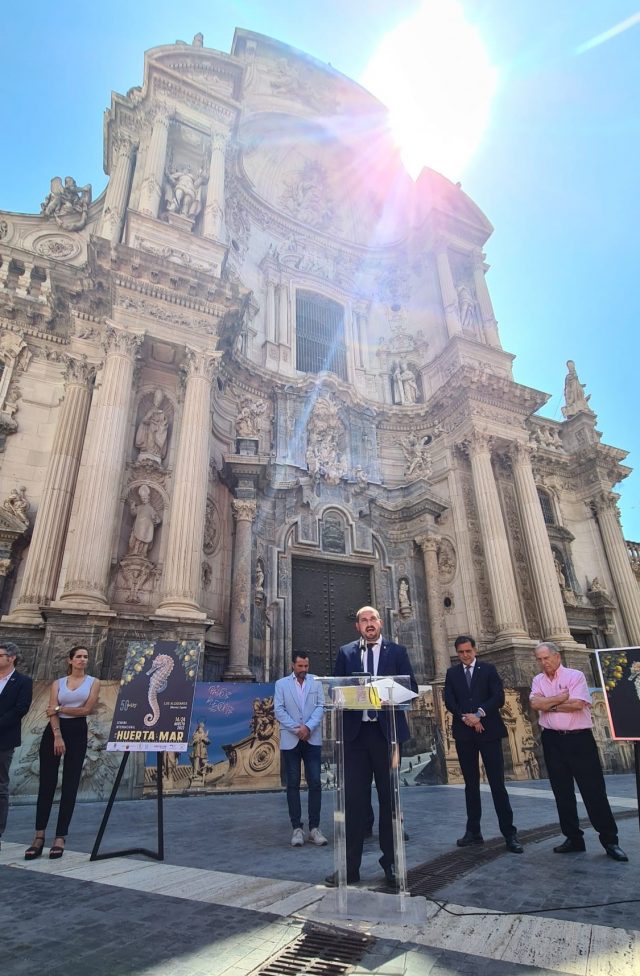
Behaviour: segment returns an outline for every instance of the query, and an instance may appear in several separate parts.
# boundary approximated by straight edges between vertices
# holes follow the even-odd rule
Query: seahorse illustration
[[[148,699],[152,712],[144,716],[144,724],[149,727],[156,724],[160,715],[160,710],[157,699],[158,693],[164,691],[167,685],[167,680],[174,667],[173,659],[169,656],[165,654],[159,654],[153,659],[152,666],[146,673],[150,678],[148,694]]]

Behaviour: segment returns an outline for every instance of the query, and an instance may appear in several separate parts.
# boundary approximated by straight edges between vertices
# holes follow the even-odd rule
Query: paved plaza
[[[517,825],[526,843],[524,855],[508,854],[499,843],[494,857],[489,856],[498,830],[489,794],[483,792],[485,844],[477,850],[478,866],[453,843],[464,832],[464,794],[457,786],[412,787],[402,790],[410,880],[418,868],[451,854],[449,878],[429,896],[406,899],[405,912],[398,913],[397,898],[381,891],[377,842],[366,843],[360,885],[348,891],[348,919],[335,914],[334,895],[321,882],[333,868],[333,847],[292,849],[284,794],[274,792],[165,799],[165,860],[161,863],[139,855],[89,862],[105,803],[79,803],[63,860],[24,862],[23,853],[32,838],[34,806],[13,806],[0,854],[0,878],[7,916],[3,932],[2,972],[10,976],[44,973],[56,976],[245,976],[262,972],[266,963],[289,946],[292,953],[310,932],[328,946],[364,933],[371,937],[352,968],[317,969],[322,972],[394,976],[577,974],[592,976],[637,976],[640,968],[640,838],[634,775],[608,776],[608,792],[619,822],[620,842],[631,860],[620,865],[605,856],[592,829],[586,829],[586,854],[559,856],[551,851],[562,835],[541,830],[556,824],[555,804],[546,780],[508,785]],[[114,806],[101,851],[156,846],[156,804],[153,800],[119,802]],[[332,793],[323,795],[322,829],[332,835]],[[279,974],[308,971],[288,968],[276,958],[267,972]]]

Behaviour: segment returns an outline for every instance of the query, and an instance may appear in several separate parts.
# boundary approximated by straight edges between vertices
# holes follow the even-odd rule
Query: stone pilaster
[[[423,555],[427,602],[429,614],[431,638],[434,655],[435,679],[443,679],[450,664],[450,655],[447,648],[447,638],[444,620],[444,612],[442,595],[439,581],[438,558],[437,552],[440,539],[436,534],[426,534],[415,539],[416,543],[421,550]]]
[[[497,324],[488,288],[486,283],[484,257],[480,249],[473,252],[473,273],[476,297],[478,304],[483,329],[487,344],[501,348],[500,340],[498,335]]]
[[[226,137],[223,132],[213,129],[211,135],[211,158],[203,221],[203,236],[210,239],[220,241],[222,237],[225,193],[225,157]]]
[[[436,249],[436,262],[448,335],[451,337],[461,332],[461,326],[458,307],[458,298],[454,283],[450,265],[446,242],[440,241]]]
[[[275,339],[280,345],[290,346],[289,323],[289,289],[287,284],[282,283],[278,286],[277,293],[278,300],[277,307],[277,322]]]
[[[168,132],[170,120],[166,106],[158,105],[155,111],[151,134],[146,154],[139,206],[139,211],[154,218],[158,216],[165,173]]]
[[[266,297],[265,318],[265,331],[267,342],[276,343],[276,322],[275,299],[275,282],[269,275],[266,280],[266,287],[267,293]]]
[[[105,609],[114,525],[118,504],[133,382],[134,364],[136,352],[143,340],[143,336],[108,327],[103,347],[106,353],[99,392],[92,405],[93,425],[86,457],[86,468],[73,536],[68,543],[70,552],[64,589],[59,602],[59,606],[87,609]]]
[[[531,449],[525,444],[515,443],[511,449],[515,487],[532,577],[535,589],[544,639],[556,642],[564,642],[572,640],[554,565],[553,557],[531,466]]]
[[[209,467],[210,405],[211,384],[218,355],[188,349],[186,362],[187,368],[184,408],[179,436],[163,583],[163,598],[156,611],[157,616],[175,616],[203,620],[207,616],[200,609],[202,558],[202,537],[206,511],[206,496]]]
[[[616,500],[611,493],[602,491],[593,499],[592,504],[595,511],[611,575],[615,589],[619,608],[623,618],[629,645],[640,645],[640,591],[632,570],[626,546],[618,519]]]
[[[19,599],[9,619],[20,623],[41,623],[40,607],[49,604],[55,597],[64,545],[73,499],[89,413],[95,367],[86,360],[66,356],[66,379],[65,396],[61,406],[52,447],[23,576]]]
[[[229,664],[224,675],[225,680],[251,680],[253,676],[248,664],[249,658],[251,614],[251,550],[252,524],[256,515],[257,506],[254,500],[234,499],[232,503],[232,512],[236,523],[233,560],[233,570],[231,594],[230,633],[230,649]]]
[[[490,438],[484,433],[474,430],[466,442],[471,463],[472,475],[487,571],[491,593],[498,639],[522,638],[525,634],[523,627],[511,557],[496,484],[491,463]]]
[[[101,224],[100,235],[114,244],[119,243],[122,233],[126,212],[128,192],[130,187],[134,148],[132,141],[127,136],[119,136],[114,140],[113,149],[114,160],[106,194]]]

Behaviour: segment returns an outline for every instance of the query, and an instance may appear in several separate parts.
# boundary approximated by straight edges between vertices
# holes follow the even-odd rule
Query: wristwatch
[[[60,705],[56,705],[58,706],[55,706],[55,713],[59,713],[60,711],[61,706]]]

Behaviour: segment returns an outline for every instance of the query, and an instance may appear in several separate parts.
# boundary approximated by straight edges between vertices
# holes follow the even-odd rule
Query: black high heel
[[[49,854],[49,859],[58,859],[62,857],[65,851],[65,848],[66,847],[54,844],[50,849]]]
[[[42,855],[45,844],[45,838],[36,837],[34,841],[34,844],[25,851],[24,858],[27,861],[34,860]]]

